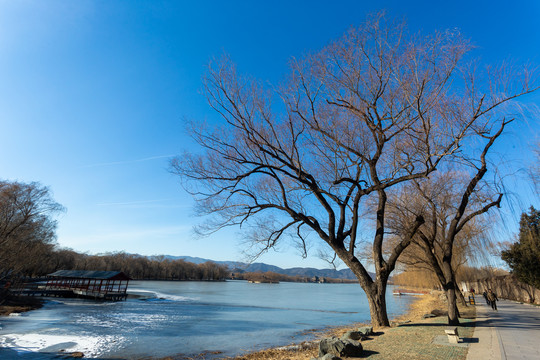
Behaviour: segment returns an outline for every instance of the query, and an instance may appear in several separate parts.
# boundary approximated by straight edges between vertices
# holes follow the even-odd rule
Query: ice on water
[[[61,335],[34,333],[27,333],[25,334],[9,334],[0,336],[0,347],[8,347],[18,351],[56,352],[83,352],[86,357],[97,357],[109,351],[114,347],[116,347],[121,343],[123,339],[117,336],[88,336],[82,337],[78,335]]]
[[[0,359],[4,348],[9,351],[57,354],[61,352],[82,352],[87,357],[115,357],[126,358],[163,357],[181,353],[189,356],[206,351],[222,351],[219,357],[236,355],[240,350],[289,344],[292,336],[297,341],[308,340],[306,330],[369,320],[369,310],[365,296],[357,284],[307,284],[303,283],[253,284],[237,281],[217,282],[163,282],[147,281],[130,283],[130,290],[138,297],[119,302],[100,302],[77,299],[56,299],[47,303],[43,308],[19,316],[0,319]],[[392,297],[391,292],[387,300],[390,314],[401,314],[407,307],[408,297]]]

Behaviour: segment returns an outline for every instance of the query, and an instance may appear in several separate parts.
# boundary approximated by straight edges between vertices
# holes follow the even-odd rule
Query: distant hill
[[[247,266],[247,264],[246,263],[230,261],[216,261],[214,260],[197,257],[185,256],[177,256],[165,255],[164,257],[172,260],[181,259],[192,263],[199,264],[204,263],[209,261],[229,267],[230,269],[235,268],[241,268]]]
[[[198,264],[210,261],[215,263],[224,265],[234,272],[268,272],[268,271],[291,276],[296,276],[313,277],[315,276],[328,278],[341,279],[356,280],[355,276],[350,269],[334,270],[336,269],[322,269],[297,267],[285,269],[276,266],[263,263],[255,263],[249,264],[240,262],[228,261],[216,261],[197,257],[185,256],[165,256],[165,258],[172,259],[179,259]],[[373,273],[369,274],[374,277]]]

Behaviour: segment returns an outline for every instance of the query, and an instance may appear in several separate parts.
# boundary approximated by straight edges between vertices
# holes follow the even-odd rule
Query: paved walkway
[[[466,360],[494,359],[492,360],[540,359],[540,307],[503,300],[496,303],[499,311],[494,311],[486,304],[481,296],[477,296],[477,321],[473,337],[478,339],[478,342],[472,342]]]

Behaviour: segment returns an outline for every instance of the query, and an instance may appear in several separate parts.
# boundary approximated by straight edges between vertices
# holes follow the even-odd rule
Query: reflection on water
[[[15,349],[20,356],[34,356],[38,352],[57,353],[62,350],[67,352],[82,351],[86,358],[141,358],[147,356],[164,356],[176,354],[194,354],[206,351],[222,351],[219,357],[307,339],[306,331],[355,322],[369,322],[369,310],[365,295],[357,284],[309,284],[303,283],[251,284],[241,281],[213,282],[186,282],[147,281],[130,283],[129,292],[137,296],[124,302],[107,303],[76,299],[51,300],[44,308],[15,317],[0,318],[0,358],[13,358]],[[396,297],[389,295],[387,301],[390,316],[403,313],[412,299],[406,296]]]

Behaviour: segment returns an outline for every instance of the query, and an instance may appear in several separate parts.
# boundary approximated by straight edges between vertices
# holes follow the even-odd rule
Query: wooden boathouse
[[[130,278],[122,272],[114,271],[94,271],[72,270],[60,270],[48,275],[48,279],[44,288],[43,295],[48,296],[57,296],[68,297],[73,296],[104,300],[118,301],[127,299],[127,290]]]

